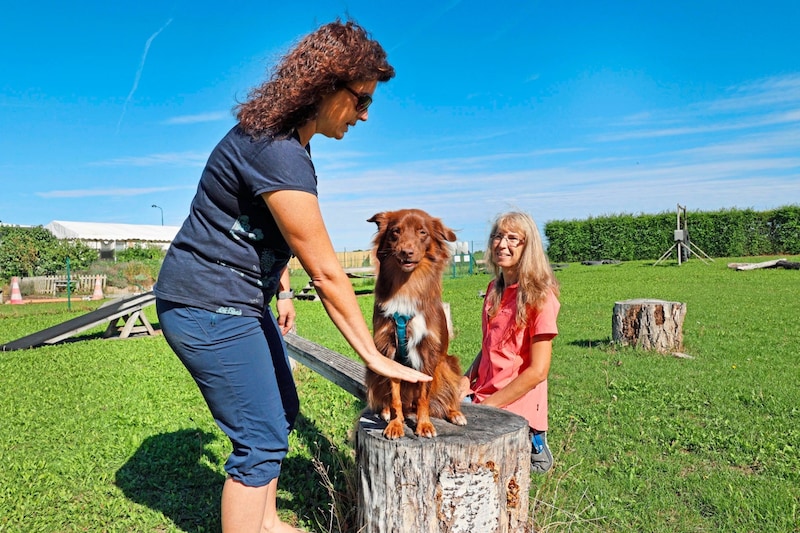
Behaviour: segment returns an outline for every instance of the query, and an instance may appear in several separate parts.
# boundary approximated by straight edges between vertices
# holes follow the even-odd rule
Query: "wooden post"
[[[468,421],[467,426],[456,426],[439,419],[432,419],[439,435],[432,439],[418,438],[407,425],[403,438],[388,441],[382,434],[386,424],[378,415],[365,411],[359,419],[355,443],[359,482],[358,499],[358,533],[528,533],[532,529],[528,523],[530,476],[530,439],[527,421],[520,416],[495,408],[465,404],[461,408]],[[365,368],[354,360],[293,334],[286,334],[284,338],[291,357],[363,400],[366,394],[364,382]]]
[[[648,350],[655,350],[661,353],[681,350],[683,339],[682,327],[686,312],[686,304],[682,303],[651,299],[632,299],[624,301],[616,302],[614,306],[612,322],[612,340],[619,344],[639,347]]]
[[[442,302],[442,307],[445,313],[446,320],[449,338],[452,340],[454,337],[454,332],[452,320],[451,315],[450,302]]]
[[[377,415],[365,410],[360,419],[356,439],[356,456],[359,480],[358,503],[359,533],[526,533],[530,531],[528,520],[530,476],[530,440],[527,420],[501,409],[465,404],[462,410],[469,423],[465,426],[456,426],[439,419],[433,419],[439,436],[432,439],[417,438],[407,426],[405,436],[396,440],[386,439],[382,433],[386,423]]]

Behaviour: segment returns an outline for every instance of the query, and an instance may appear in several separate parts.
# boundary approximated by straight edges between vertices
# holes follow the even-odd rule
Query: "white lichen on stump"
[[[464,404],[463,412],[469,423],[465,426],[456,426],[439,419],[432,419],[439,435],[433,439],[417,438],[407,425],[404,438],[388,440],[381,434],[386,423],[368,410],[361,414],[356,440],[356,458],[359,476],[358,509],[359,532],[364,533],[518,533],[528,532],[528,493],[530,485],[530,441],[526,419],[503,410]]]
[[[612,341],[625,346],[633,346],[648,350],[654,350],[664,354],[673,351],[680,351],[683,347],[683,335],[682,328],[686,312],[686,304],[682,303],[651,299],[633,299],[624,301],[616,302],[614,306],[612,322]]]

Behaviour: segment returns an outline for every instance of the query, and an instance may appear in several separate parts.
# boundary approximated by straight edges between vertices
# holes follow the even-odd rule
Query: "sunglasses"
[[[373,100],[371,95],[366,93],[358,93],[348,86],[346,84],[343,88],[350,92],[350,93],[357,98],[355,109],[358,113],[362,113],[367,110],[372,103]]]

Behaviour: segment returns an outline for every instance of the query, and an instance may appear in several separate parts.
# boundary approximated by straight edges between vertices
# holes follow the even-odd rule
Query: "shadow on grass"
[[[220,531],[220,500],[221,490],[225,477],[210,466],[217,463],[219,458],[205,447],[217,438],[214,434],[195,429],[187,429],[148,437],[134,454],[116,473],[115,483],[130,500],[163,513],[184,531],[192,533]]]
[[[356,496],[354,484],[355,463],[353,450],[349,447],[343,450],[338,449],[317,427],[313,422],[301,414],[297,419],[294,430],[295,435],[308,450],[312,459],[294,456],[286,459],[282,466],[279,489],[293,494],[291,502],[279,498],[279,509],[287,509],[293,511],[295,515],[315,523],[319,527],[318,531],[335,532],[355,531],[355,515]]]
[[[220,498],[225,476],[212,465],[223,464],[226,458],[209,451],[206,447],[219,436],[194,428],[148,437],[134,454],[116,473],[115,483],[131,501],[160,512],[174,522],[181,530],[191,533],[220,531]],[[354,509],[355,497],[349,477],[356,468],[350,448],[338,451],[310,420],[300,415],[293,431],[315,460],[291,455],[283,462],[279,484],[278,509],[293,512],[298,518],[318,524],[321,531],[328,531],[331,523],[340,523],[331,531],[349,531],[355,516],[342,516],[341,507]],[[323,478],[317,467],[321,464],[327,471],[327,479]],[[335,519],[331,513],[339,513]]]
[[[569,345],[583,348],[592,349],[606,350],[612,347],[612,342],[608,337],[603,339],[581,339],[570,342]]]

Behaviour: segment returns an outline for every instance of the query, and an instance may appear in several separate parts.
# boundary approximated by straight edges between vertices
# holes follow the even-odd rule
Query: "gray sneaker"
[[[532,445],[531,456],[531,472],[536,473],[545,473],[553,466],[553,458],[550,450],[547,444],[546,432],[539,432],[531,431],[531,441]]]

